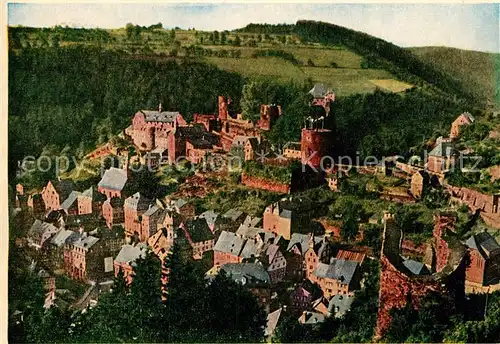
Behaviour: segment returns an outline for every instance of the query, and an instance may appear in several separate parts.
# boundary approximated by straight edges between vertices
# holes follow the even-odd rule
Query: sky
[[[183,3],[51,3],[40,4],[34,3],[8,3],[8,25],[19,25],[35,27],[50,27],[56,25],[64,25],[83,27],[120,28],[129,22],[143,26],[161,22],[165,28],[177,27],[204,30],[229,30],[243,27],[249,23],[293,23],[301,19],[324,21],[371,34],[403,47],[418,46],[445,46],[465,49],[498,53],[500,49],[499,36],[499,4],[364,4],[336,4],[276,3],[272,4],[256,3],[199,3],[195,4]]]

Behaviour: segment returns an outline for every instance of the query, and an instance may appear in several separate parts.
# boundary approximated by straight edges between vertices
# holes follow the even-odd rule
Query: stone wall
[[[260,189],[271,191],[273,192],[284,193],[288,194],[290,191],[290,184],[275,181],[268,179],[258,177],[250,176],[242,172],[241,180],[243,185],[245,185],[251,188],[255,188]]]
[[[473,211],[479,210],[482,218],[490,227],[500,228],[500,195],[492,195],[484,194],[478,191],[469,188],[446,185],[446,186],[454,198],[465,204]]]

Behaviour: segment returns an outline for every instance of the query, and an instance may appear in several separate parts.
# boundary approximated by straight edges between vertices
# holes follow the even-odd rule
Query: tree
[[[220,38],[220,43],[223,45],[225,45],[227,41],[227,34],[224,30],[222,33],[221,31]]]
[[[237,35],[235,36],[234,45],[236,46],[240,46],[241,44],[241,39],[239,35]]]
[[[171,42],[174,42],[176,37],[176,33],[175,29],[171,29],[169,34],[169,38]]]

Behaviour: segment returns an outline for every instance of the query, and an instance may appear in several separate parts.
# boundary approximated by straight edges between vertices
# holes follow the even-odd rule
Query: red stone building
[[[65,201],[74,189],[73,183],[67,180],[60,180],[52,184],[52,181],[49,181],[47,185],[43,189],[41,194],[45,205],[45,210],[57,210],[61,209],[61,204]]]
[[[470,262],[467,267],[466,274],[466,283],[472,287],[481,287],[499,283],[500,281],[500,246],[493,236],[489,233],[485,231],[472,236],[465,242],[469,249]]]
[[[295,229],[308,225],[313,217],[314,208],[312,204],[299,200],[292,199],[288,200],[284,200],[271,204],[265,208],[263,218],[263,229],[269,231],[273,232],[281,236],[286,240],[290,240],[292,234]]]
[[[288,159],[299,160],[300,160],[302,155],[301,150],[301,146],[300,142],[289,142],[284,146],[283,151],[283,156]]]
[[[146,254],[147,249],[147,245],[143,243],[140,243],[136,245],[123,245],[120,251],[114,260],[113,267],[114,265],[114,274],[116,278],[121,268],[122,271],[127,284],[130,284],[132,281],[134,272],[134,268],[136,265],[136,261],[140,258],[144,258]]]
[[[434,173],[443,173],[449,170],[456,163],[456,158],[452,143],[445,141],[439,141],[435,148],[430,152],[427,161],[426,167],[429,172]]]
[[[27,205],[33,215],[37,216],[44,213],[45,208],[45,204],[43,200],[42,195],[38,193],[34,193],[36,194],[31,194],[28,196]]]
[[[323,84],[318,84],[313,85],[315,86],[308,92],[314,97],[311,103],[311,106],[318,106],[323,107],[327,116],[329,115],[331,103],[335,102],[335,95],[332,90],[327,89]]]
[[[125,164],[123,169],[112,167],[110,169],[106,170],[101,180],[98,184],[98,192],[103,193],[109,199],[113,197],[119,197],[119,198],[124,196],[122,193],[128,179],[128,164]]]
[[[183,222],[180,227],[183,231],[186,238],[192,248],[193,259],[197,260],[202,258],[204,253],[213,249],[214,245],[215,238],[208,225],[205,219],[199,218],[195,218],[193,219],[189,219]]]
[[[140,240],[142,231],[141,225],[142,221],[142,215],[150,208],[151,201],[142,195],[138,192],[133,195],[127,198],[124,203],[124,218],[125,222],[124,226],[125,230],[125,235],[128,237],[136,237]]]
[[[159,227],[158,224],[163,215],[164,210],[159,207],[160,206],[154,205],[150,205],[149,209],[142,215],[141,228],[140,237],[139,235],[139,240],[143,242],[147,241],[151,236],[157,233]]]
[[[470,113],[466,112],[464,113],[463,113],[455,119],[451,126],[450,134],[450,138],[453,139],[457,138],[460,134],[460,130],[462,126],[471,125],[475,120],[473,116]]]
[[[93,214],[98,214],[102,211],[102,207],[104,200],[105,202],[105,197],[97,191],[95,187],[90,187],[90,188],[78,194],[78,200],[77,198],[78,208],[78,215]]]
[[[257,126],[262,130],[267,131],[271,130],[271,128],[278,118],[282,113],[281,106],[277,105],[268,105],[262,104],[260,108],[260,118],[257,122]]]
[[[179,112],[168,112],[162,111],[161,104],[158,111],[142,110],[136,113],[132,121],[132,125],[125,129],[125,134],[132,138],[134,144],[142,150],[147,151],[151,150],[157,147],[168,149],[167,134],[173,129],[179,126],[185,126],[187,123]]]
[[[112,198],[105,201],[102,206],[102,213],[107,225],[111,229],[115,225],[124,224],[124,212],[123,208],[124,202],[121,198],[116,197],[112,197]]]
[[[102,239],[81,231],[79,239],[65,245],[64,254],[64,264],[65,270],[68,276],[73,279],[85,281],[94,280],[113,273],[113,259],[119,251],[121,244],[121,239],[112,238]]]

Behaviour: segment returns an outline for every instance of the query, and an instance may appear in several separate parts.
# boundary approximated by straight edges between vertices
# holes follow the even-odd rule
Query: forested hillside
[[[473,94],[479,98],[488,99],[499,104],[500,102],[500,54],[471,51],[445,47],[420,47],[416,48],[408,48],[411,52],[418,56],[424,61],[447,73],[454,78],[461,84],[463,88],[470,90]]]
[[[161,101],[164,108],[179,111],[188,117],[194,112],[205,113],[216,112],[217,95],[227,95],[238,101],[244,81],[239,75],[223,71],[213,66],[190,61],[180,62],[130,59],[128,55],[103,50],[98,48],[77,46],[64,48],[43,48],[25,49],[16,54],[10,53],[9,61],[9,167],[15,168],[17,160],[27,155],[38,156],[45,145],[56,145],[61,149],[67,145],[74,149],[89,150],[95,144],[104,142],[128,126],[133,115],[137,110],[156,108]]]

